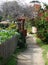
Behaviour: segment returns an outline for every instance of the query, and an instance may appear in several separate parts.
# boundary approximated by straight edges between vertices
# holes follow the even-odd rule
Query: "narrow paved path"
[[[28,34],[27,38],[26,42],[27,40],[28,49],[25,51],[21,53],[20,54],[19,56],[18,54],[18,65],[45,65],[42,57],[42,50],[36,43],[36,38],[31,35]]]

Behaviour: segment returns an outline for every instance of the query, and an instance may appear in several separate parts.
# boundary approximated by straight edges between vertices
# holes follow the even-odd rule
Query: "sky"
[[[28,3],[33,0],[0,0],[0,4],[6,1],[21,1],[23,3]],[[48,0],[38,0],[38,1],[47,3],[48,5]]]

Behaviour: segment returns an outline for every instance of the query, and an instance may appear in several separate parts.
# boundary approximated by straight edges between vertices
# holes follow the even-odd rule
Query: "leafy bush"
[[[45,65],[48,65],[48,60],[47,56],[48,50],[48,44],[44,44],[44,42],[39,38],[36,39],[38,45],[43,49],[43,56],[45,63]]]
[[[1,43],[11,38],[12,38],[12,36],[16,34],[16,30],[14,29],[15,30],[11,29],[13,30],[0,30],[0,41]]]
[[[16,29],[16,24],[14,23],[10,23],[9,27],[7,28],[10,29]]]
[[[18,33],[18,45],[17,43],[18,48],[23,50],[24,49],[27,47],[26,43],[26,39],[22,33]]]
[[[37,32],[39,38],[40,37],[43,41],[48,43],[48,13],[46,12],[45,11],[41,17],[39,15],[39,17],[36,21],[36,26],[38,29],[38,34]],[[40,19],[39,20],[39,18],[40,18]]]

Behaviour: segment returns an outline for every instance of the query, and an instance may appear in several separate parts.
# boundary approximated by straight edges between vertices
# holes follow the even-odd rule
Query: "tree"
[[[44,3],[43,3],[45,7],[45,9],[48,9],[48,4]]]
[[[14,19],[16,19],[22,12],[22,7],[17,3],[19,2],[14,1],[12,2],[5,2],[3,5],[3,13],[6,19],[9,17],[7,16],[9,16]]]

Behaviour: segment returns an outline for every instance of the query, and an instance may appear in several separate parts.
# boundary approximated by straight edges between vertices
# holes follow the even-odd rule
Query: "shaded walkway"
[[[28,49],[25,51],[21,53],[20,54],[19,56],[18,54],[18,65],[44,65],[44,62],[42,56],[42,50],[36,43],[36,38],[31,35],[28,34],[27,38],[26,42],[27,40]]]

